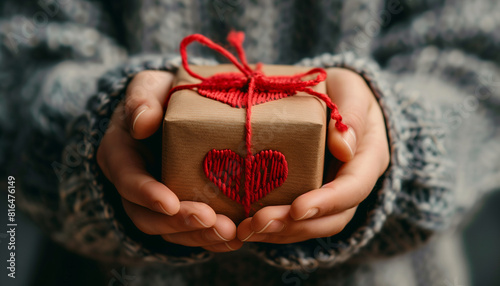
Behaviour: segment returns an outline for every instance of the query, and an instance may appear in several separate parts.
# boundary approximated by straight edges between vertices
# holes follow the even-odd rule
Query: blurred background
[[[7,212],[7,197],[5,192],[0,192],[0,256],[1,264],[0,286],[11,286],[70,285],[74,286],[85,285],[128,285],[124,278],[130,269],[120,265],[114,265],[98,266],[92,261],[67,251],[51,241],[20,211],[16,212],[17,227],[16,236],[16,279],[8,278],[6,268],[9,250],[7,248],[8,240],[6,224]],[[456,234],[463,236],[463,245],[470,271],[470,277],[472,285],[481,286],[500,286],[500,192],[498,191],[485,198],[483,202],[477,206],[471,217],[462,226],[462,230]],[[462,281],[448,281],[438,286],[463,286]],[[0,95],[0,116],[8,119],[4,110],[6,105],[2,105],[2,98]],[[116,6],[123,5],[118,1],[110,1],[105,5]],[[482,45],[487,46],[487,41],[479,40],[472,45]],[[493,19],[485,18],[483,24],[496,23]],[[0,178],[0,188],[5,189],[6,183],[2,182],[5,178]],[[1,76],[4,70],[0,70],[0,87],[5,81]],[[497,53],[494,57],[498,59],[499,51],[490,50],[486,53]],[[420,23],[424,28],[431,25],[424,22]],[[486,25],[486,28],[496,29],[494,25]],[[0,0],[0,13],[4,1]],[[33,4],[34,13],[39,9]],[[412,1],[407,1],[407,5],[411,6]],[[27,4],[22,0],[20,6]],[[123,41],[123,37],[119,37],[119,41]],[[404,17],[403,12],[399,17]],[[444,1],[434,1],[439,3]],[[5,167],[0,164],[0,168]]]
[[[89,260],[64,250],[44,236],[38,228],[28,218],[18,211],[16,215],[18,226],[16,236],[16,279],[7,279],[7,268],[2,267],[2,274],[0,278],[0,286],[32,286],[49,285],[54,286],[65,285],[108,285],[112,286],[127,285],[127,280],[122,278],[127,276],[127,268],[119,265],[113,265],[106,267],[100,268]],[[495,192],[484,200],[482,204],[478,206],[475,213],[465,224],[462,231],[456,235],[463,235],[465,252],[468,260],[472,285],[483,286],[500,286],[500,192]],[[4,224],[0,230],[0,256],[3,261],[8,255],[6,230]],[[0,214],[7,214],[7,197],[2,195],[0,199]],[[463,281],[449,281],[441,286],[461,286]],[[57,269],[64,269],[64,271],[53,271]]]

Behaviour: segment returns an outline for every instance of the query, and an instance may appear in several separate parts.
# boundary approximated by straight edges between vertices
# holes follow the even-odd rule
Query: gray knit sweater
[[[203,284],[232,285],[468,285],[468,277],[462,261],[460,242],[454,233],[462,220],[485,194],[500,187],[500,9],[498,1],[360,0],[289,1],[235,0],[92,1],[74,0],[21,1],[5,0],[0,5],[0,134],[0,170],[2,181],[8,175],[16,175],[19,204],[50,237],[72,251],[103,261],[130,265],[133,278],[128,285],[198,285]],[[179,65],[178,46],[182,37],[199,32],[221,43],[232,28],[246,32],[245,48],[250,62],[345,68],[358,72],[371,87],[384,112],[391,152],[390,167],[344,231],[336,236],[287,245],[253,244],[235,253],[217,255],[198,249],[171,244],[139,232],[123,212],[117,192],[101,174],[95,160],[95,154],[115,106],[123,98],[126,87],[135,74],[146,69],[176,71]],[[199,46],[190,51],[194,64],[214,64],[223,60],[207,49]]]

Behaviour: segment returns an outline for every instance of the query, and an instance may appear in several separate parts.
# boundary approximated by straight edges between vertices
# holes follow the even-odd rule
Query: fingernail
[[[194,215],[191,215],[191,220],[189,220],[189,222],[192,226],[196,226],[196,224],[192,222],[194,221],[193,220],[194,220],[204,227],[206,228],[210,227],[204,223],[200,220],[198,216]]]
[[[204,231],[204,235],[207,240],[214,241],[229,241],[229,240],[221,236],[218,231],[214,228],[212,228]]]
[[[343,134],[342,135],[342,139],[348,148],[351,154],[351,159],[354,155],[354,148],[356,144],[356,137],[355,133],[352,128],[350,128]]]
[[[312,208],[310,209],[301,217],[295,220],[299,221],[297,220],[302,220],[310,218],[317,214],[319,211],[319,209],[317,208]]]
[[[242,240],[244,242],[251,238],[254,234],[256,232],[252,231],[247,237]]]
[[[268,238],[269,235],[273,235],[271,234],[263,233],[259,234],[255,232],[252,232],[252,234],[244,240],[241,241],[243,242],[247,242],[245,241],[252,242],[256,242],[263,241]]]
[[[286,225],[282,222],[278,220],[271,220],[260,230],[256,232],[259,233],[264,233],[262,232],[271,233],[280,232],[285,226]]]
[[[132,130],[135,131],[135,126],[139,117],[146,111],[150,108],[146,105],[141,105],[135,110],[134,114],[137,114],[134,119],[132,126]]]
[[[172,216],[172,214],[166,211],[166,210],[163,206],[158,200],[154,205],[155,205],[155,211],[167,214],[167,215]]]
[[[226,242],[225,243],[226,247],[230,250],[233,251],[237,250],[233,248]]]

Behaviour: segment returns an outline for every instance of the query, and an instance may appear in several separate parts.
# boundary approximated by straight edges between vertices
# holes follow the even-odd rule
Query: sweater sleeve
[[[2,79],[0,102],[0,127],[2,135],[0,142],[0,172],[4,178],[12,174],[16,179],[18,207],[27,213],[48,236],[68,249],[83,255],[106,261],[152,260],[183,264],[206,259],[211,255],[199,249],[176,246],[164,242],[150,241],[136,230],[124,213],[117,193],[100,172],[95,160],[95,154],[115,107],[123,97],[126,87],[135,74],[143,70],[175,71],[181,59],[173,55],[141,55],[129,56],[126,47],[113,35],[117,34],[113,27],[113,15],[108,15],[104,4],[100,2],[75,1],[55,2],[34,1],[22,4],[18,1],[7,1],[2,4],[0,27],[3,45],[0,53],[0,75]],[[209,64],[214,62],[192,59],[194,63]],[[161,247],[162,251],[152,251],[153,246]],[[144,247],[148,243],[152,248]]]
[[[457,227],[484,196],[500,187],[500,134],[498,124],[500,120],[500,96],[498,79],[500,75],[498,56],[490,52],[500,48],[499,33],[491,28],[498,24],[498,17],[494,17],[495,1],[482,1],[479,10],[476,2],[458,1],[452,4],[430,4],[425,1],[413,1],[401,7],[402,18],[395,17],[381,32],[371,38],[369,45],[357,46],[353,40],[357,33],[368,33],[359,29],[353,29],[354,33],[347,33],[337,52],[302,60],[299,65],[347,68],[363,77],[377,99],[384,114],[391,156],[390,166],[380,178],[371,194],[359,207],[354,218],[341,233],[335,236],[286,245],[255,244],[254,250],[271,264],[290,269],[310,269],[316,267],[329,267],[348,261],[352,262],[391,256],[417,248],[435,235]],[[363,18],[367,24],[371,18]]]

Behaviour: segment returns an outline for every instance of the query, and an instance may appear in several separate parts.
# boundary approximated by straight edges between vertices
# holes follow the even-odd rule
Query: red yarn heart
[[[286,179],[288,174],[288,166],[284,156],[281,152],[272,150],[265,150],[249,157],[251,169],[248,173],[244,171],[246,158],[240,156],[230,149],[218,150],[213,149],[206,154],[203,164],[205,175],[228,197],[232,200],[243,205],[248,212],[251,204],[267,195],[274,189],[282,185]],[[247,194],[244,193],[245,189],[245,180],[250,180],[250,188]],[[244,177],[246,173],[248,174],[248,178]]]

